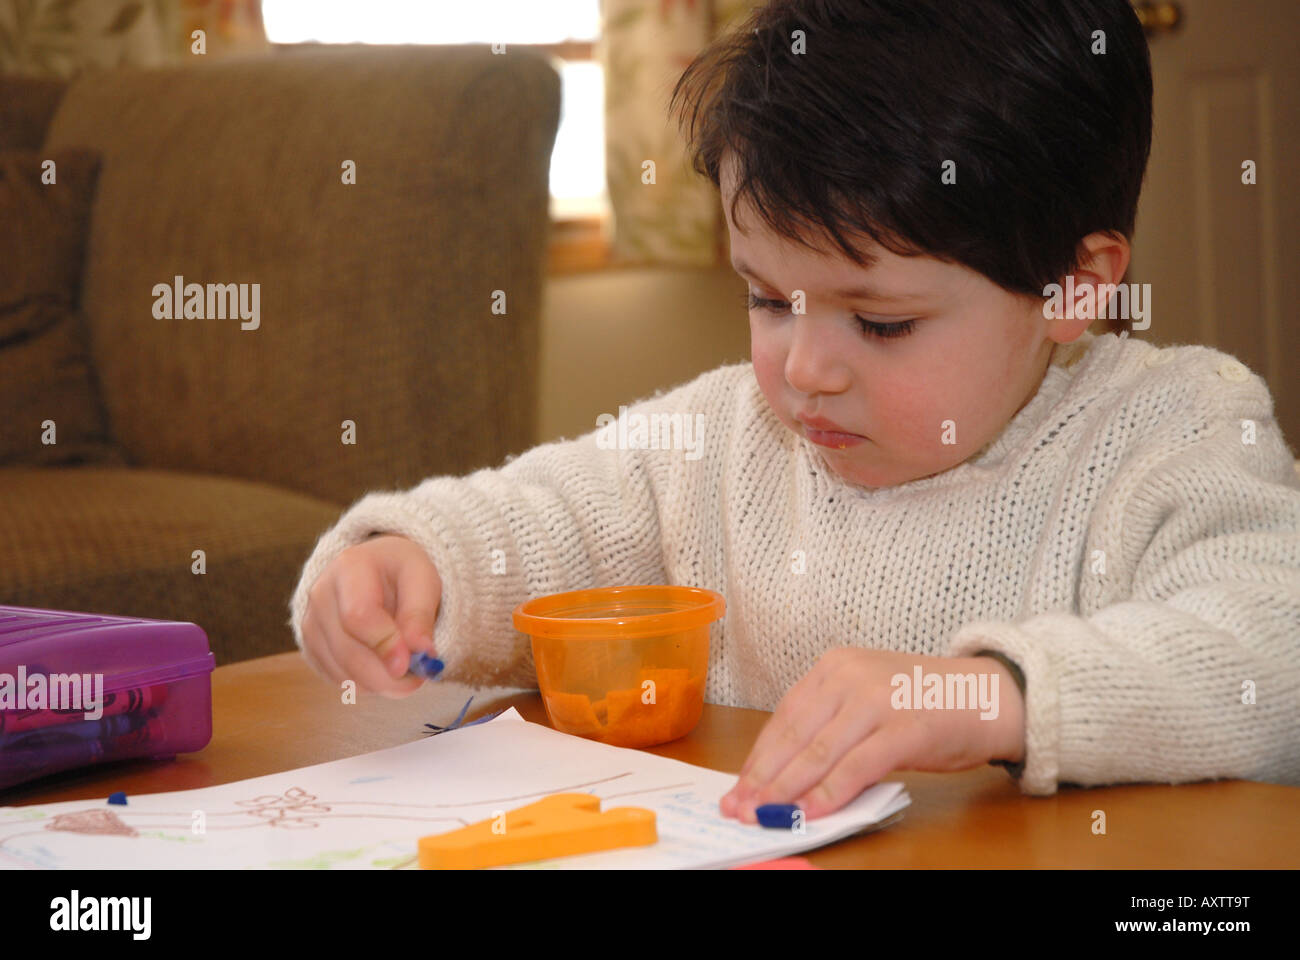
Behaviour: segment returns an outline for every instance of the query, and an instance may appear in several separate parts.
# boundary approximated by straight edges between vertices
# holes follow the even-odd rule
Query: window
[[[552,57],[562,84],[561,115],[550,167],[550,206],[553,229],[551,268],[561,272],[591,268],[604,263],[603,227],[609,216],[609,200],[605,182],[604,116],[604,74],[594,52],[600,29],[600,0],[479,0],[471,5],[459,0],[368,0],[352,2],[333,0],[263,0],[263,18],[269,40],[274,44],[319,43],[432,44],[498,43],[533,46]]]

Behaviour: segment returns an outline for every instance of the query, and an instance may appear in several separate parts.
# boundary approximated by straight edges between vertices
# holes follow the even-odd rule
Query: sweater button
[[[1237,361],[1229,360],[1220,365],[1218,369],[1218,373],[1220,377],[1227,381],[1234,382],[1245,382],[1249,377],[1249,372],[1247,368]]]
[[[1171,351],[1153,348],[1144,361],[1146,367],[1156,367],[1166,364],[1172,360]]]

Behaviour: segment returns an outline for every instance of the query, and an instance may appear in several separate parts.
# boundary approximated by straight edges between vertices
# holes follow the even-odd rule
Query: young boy
[[[713,634],[706,700],[774,711],[721,811],[752,823],[757,804],[796,802],[810,819],[832,812],[895,769],[956,770],[991,761],[1008,765],[1026,793],[1049,794],[1061,783],[1178,782],[1224,777],[1300,783],[1300,486],[1263,382],[1230,357],[1200,345],[1159,349],[1138,340],[1086,332],[1092,314],[1051,308],[1051,284],[1093,295],[1123,278],[1150,144],[1152,87],[1145,39],[1128,0],[777,0],[692,63],[673,96],[685,106],[696,167],[720,186],[735,269],[749,281],[752,363],[725,366],[633,406],[631,414],[679,414],[703,425],[698,451],[609,448],[601,432],[538,447],[498,468],[361,498],[316,545],[291,603],[291,623],[304,656],[326,677],[399,696],[422,682],[404,674],[410,651],[437,651],[449,678],[474,685],[536,685],[527,640],[513,630],[510,611],[528,597],[594,585],[665,582],[710,587],[727,597],[726,621]],[[943,703],[947,677],[976,677],[992,705]],[[494,551],[504,551],[505,573],[493,574]]]

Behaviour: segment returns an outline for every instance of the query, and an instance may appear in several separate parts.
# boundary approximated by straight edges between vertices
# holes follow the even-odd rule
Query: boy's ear
[[[1122,235],[1097,232],[1086,236],[1081,243],[1083,250],[1075,277],[1076,288],[1083,282],[1116,285],[1122,281],[1130,261],[1131,251],[1128,241]]]
[[[1095,304],[1096,288],[1120,284],[1130,262],[1131,250],[1127,239],[1119,234],[1096,232],[1085,237],[1080,243],[1079,265],[1073,275],[1073,288],[1077,297],[1084,287],[1092,287]],[[1080,337],[1096,317],[1077,316],[1061,317],[1049,321],[1048,338],[1061,343],[1072,342]],[[1062,277],[1059,282],[1063,290],[1067,289],[1066,278]]]

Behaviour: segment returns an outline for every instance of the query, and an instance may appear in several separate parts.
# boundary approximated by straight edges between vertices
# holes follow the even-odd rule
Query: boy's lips
[[[804,432],[807,440],[820,446],[842,450],[866,442],[866,438],[857,435],[844,433],[821,431],[805,428]]]
[[[854,433],[831,421],[818,417],[797,414],[794,419],[805,427],[805,432],[814,432],[835,434],[847,437],[854,437],[863,438],[862,436]]]

